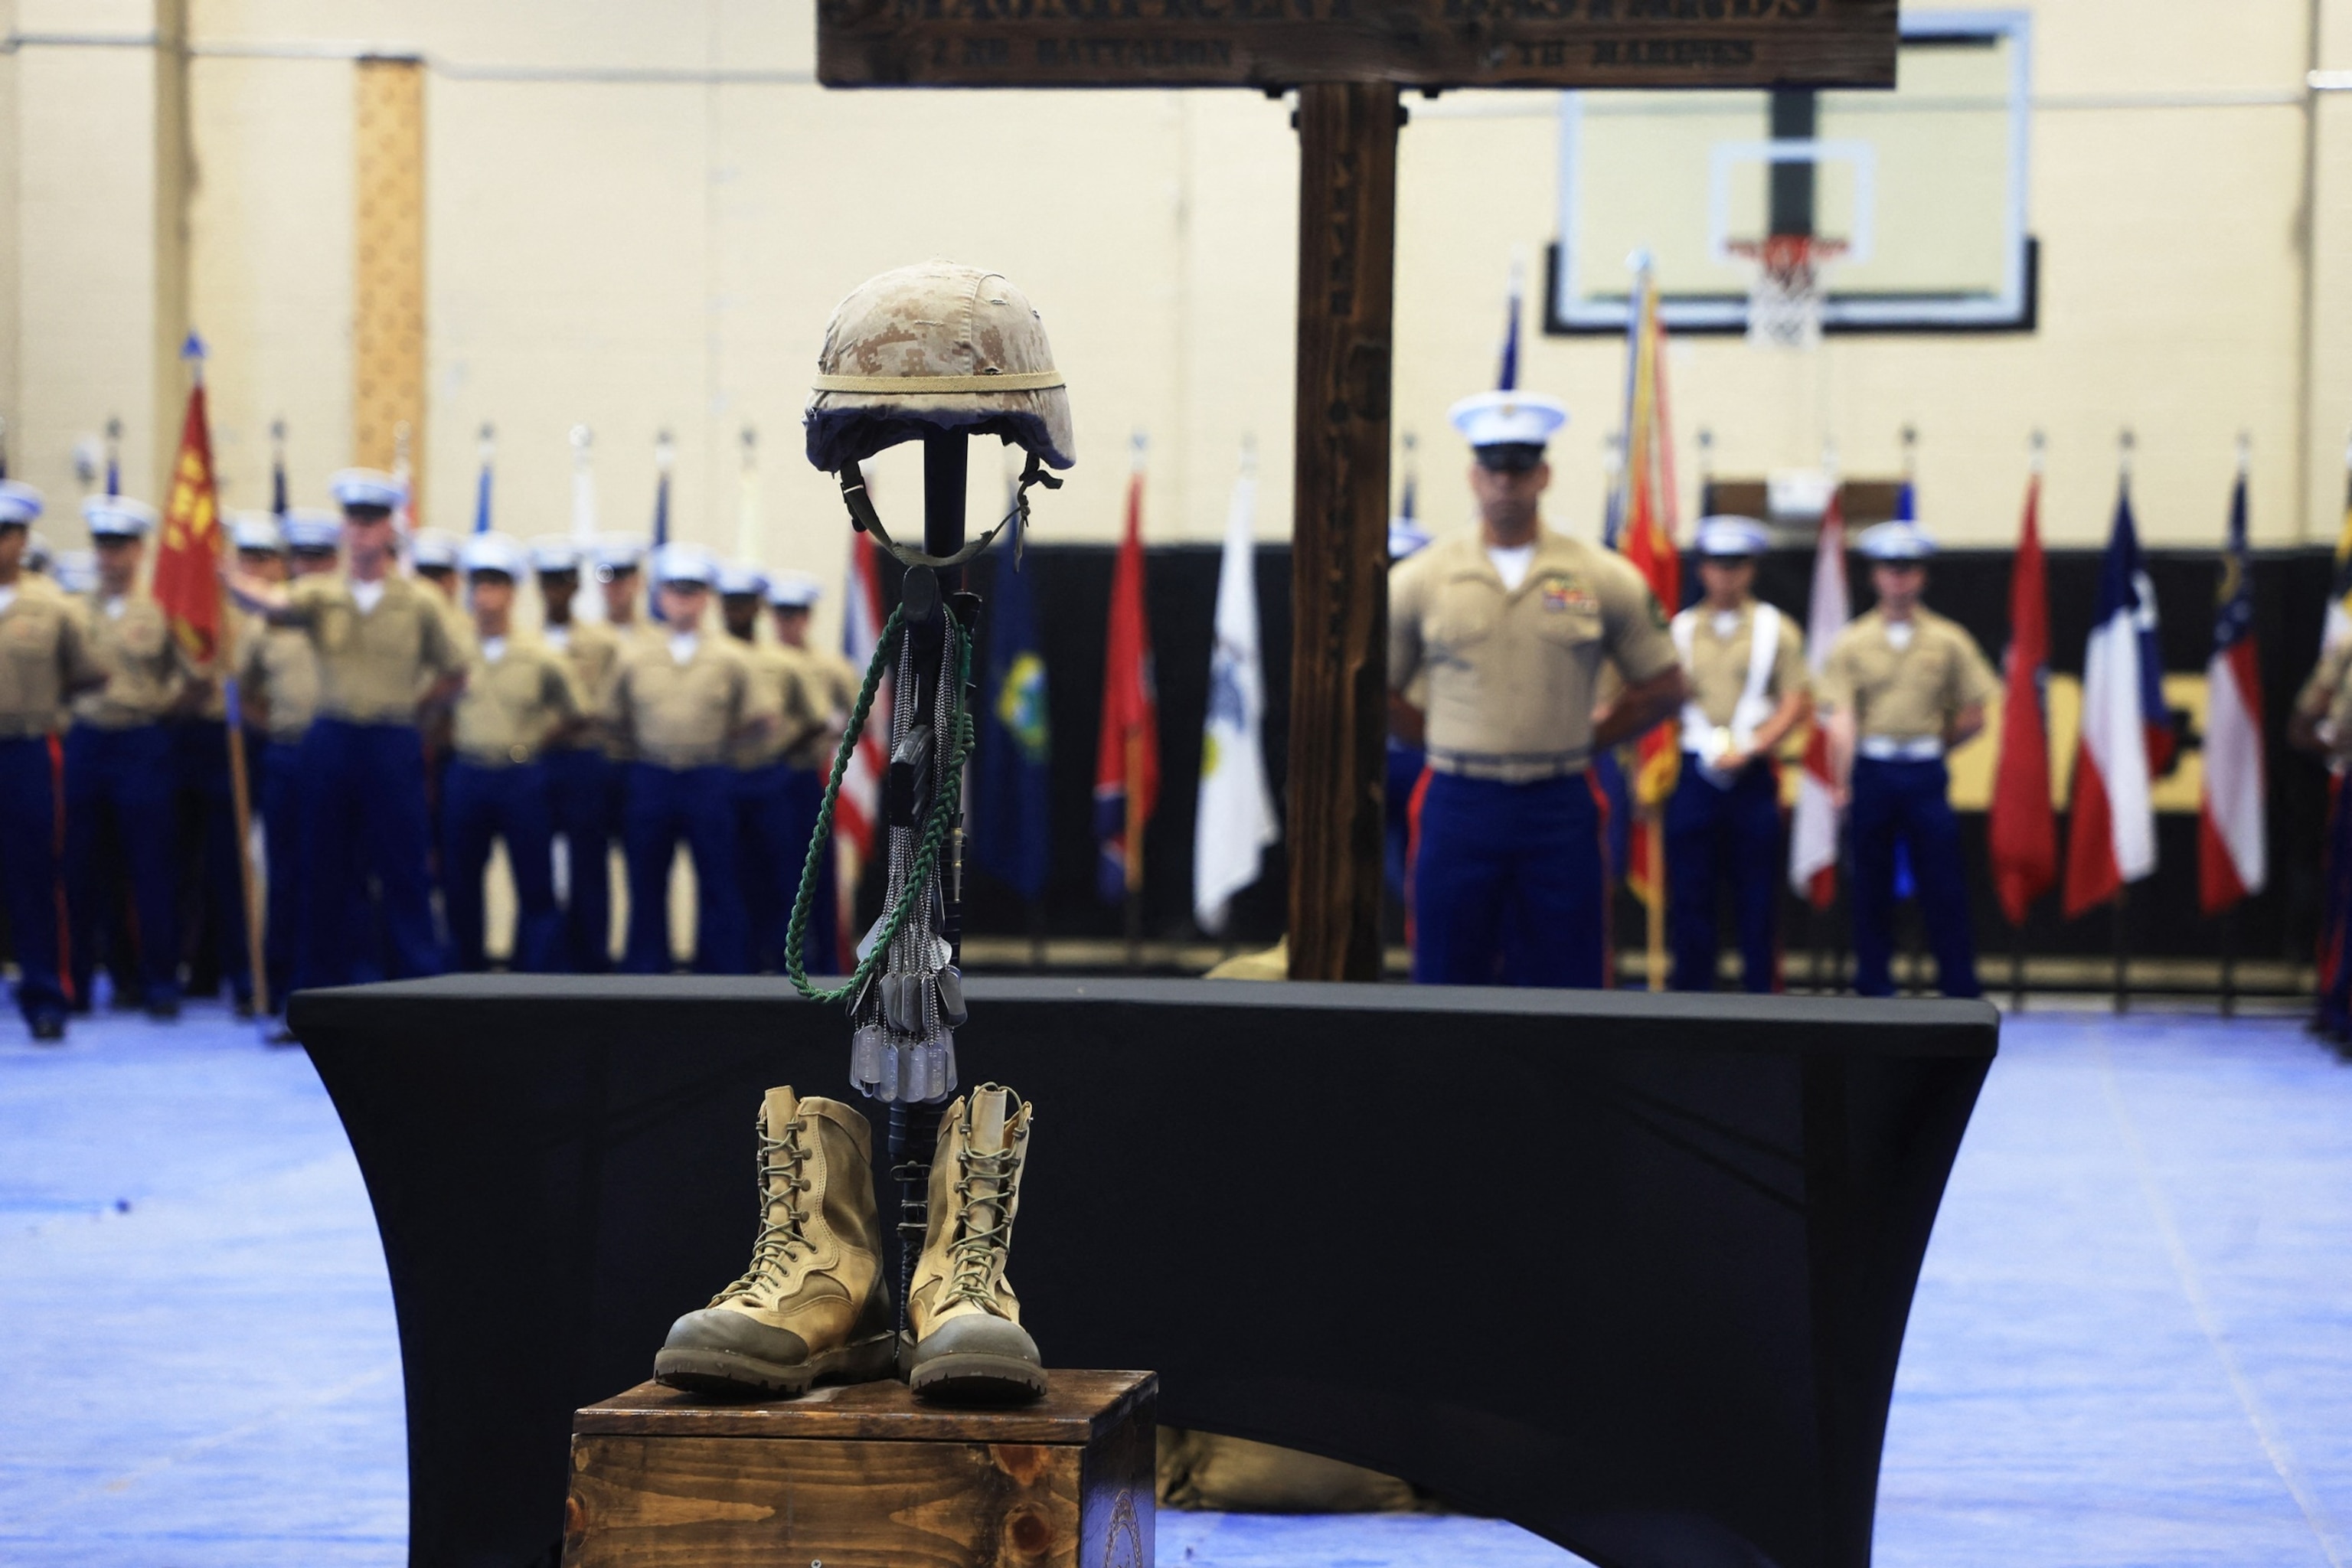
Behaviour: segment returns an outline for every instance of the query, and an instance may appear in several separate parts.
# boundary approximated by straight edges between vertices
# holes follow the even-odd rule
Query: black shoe
[[[233,1016],[236,1020],[248,1022],[253,1020],[257,1016],[253,1002],[249,998],[236,1001],[233,1006]]]
[[[32,1037],[37,1044],[60,1044],[65,1040],[67,1025],[65,1016],[58,1014],[44,1014],[30,1020],[29,1026]]]
[[[181,1003],[175,995],[150,999],[145,1005],[143,1010],[147,1017],[157,1022],[175,1022],[181,1015]]]
[[[264,1036],[265,1044],[273,1047],[299,1047],[300,1042],[292,1030],[280,1021]]]

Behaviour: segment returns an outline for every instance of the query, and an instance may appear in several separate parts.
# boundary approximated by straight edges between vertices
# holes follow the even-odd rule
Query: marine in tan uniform
[[[1680,771],[1664,818],[1675,989],[1712,990],[1716,986],[1720,893],[1727,884],[1733,900],[1746,991],[1763,994],[1778,988],[1779,954],[1775,929],[1781,858],[1779,770],[1773,757],[1780,743],[1811,710],[1801,638],[1792,619],[1752,595],[1756,563],[1769,542],[1763,524],[1748,518],[1720,516],[1702,520],[1696,537],[1704,599],[1674,617],[1670,630],[1691,691],[1682,711]]]
[[[272,1009],[282,1010],[291,983],[299,888],[302,885],[299,768],[300,743],[316,710],[319,685],[318,658],[305,629],[274,625],[256,615],[240,633],[237,646],[240,718],[255,743],[257,797],[266,847],[265,956]],[[336,570],[341,521],[330,513],[298,509],[280,519],[239,520],[233,530],[239,571],[271,584],[284,584],[292,575],[331,574]]]
[[[445,900],[457,968],[473,972],[487,968],[483,879],[494,838],[503,838],[518,901],[512,966],[525,973],[552,973],[566,967],[563,918],[556,900],[552,869],[553,819],[544,756],[581,725],[585,712],[565,654],[513,626],[511,608],[528,559],[520,544],[501,534],[471,535],[460,556],[471,602],[472,640],[467,680],[453,710],[453,756],[444,778],[442,858]]]
[[[739,738],[761,718],[751,665],[731,640],[702,627],[716,570],[709,557],[692,547],[670,544],[656,553],[654,575],[663,611],[663,631],[627,640],[604,702],[604,717],[629,757],[623,837],[629,879],[630,908],[623,968],[630,973],[665,973],[672,966],[667,900],[670,868],[681,839],[691,854],[699,898],[695,966],[704,973],[744,973],[749,959],[730,757]]]
[[[808,835],[796,829],[787,749],[824,727],[825,718],[817,712],[813,664],[800,649],[760,639],[760,625],[770,583],[767,573],[749,563],[730,563],[718,571],[720,616],[726,632],[750,662],[755,687],[755,706],[764,720],[737,739],[732,758],[751,967],[761,973],[783,971],[788,921],[808,848]]]
[[[176,773],[172,733],[166,723],[203,692],[193,665],[161,608],[139,585],[148,537],[158,521],[154,508],[120,496],[88,498],[81,508],[98,559],[99,585],[83,606],[84,625],[107,681],[77,700],[65,743],[67,949],[77,1009],[89,1007],[101,927],[108,931],[106,960],[118,999],[132,999],[152,1017],[175,1018],[179,1010],[178,900],[175,876]],[[113,844],[136,921],[135,935],[110,919],[117,891],[101,873],[102,845]]]
[[[582,620],[575,615],[583,557],[580,545],[567,536],[550,535],[533,541],[530,551],[541,598],[543,637],[566,660],[591,721],[551,745],[544,757],[554,830],[559,835],[565,870],[563,912],[568,968],[580,973],[604,973],[611,970],[611,847],[617,834],[625,773],[609,758],[610,737],[600,719],[617,665],[623,637],[605,622]]]
[[[59,888],[62,807],[60,733],[63,716],[76,693],[101,685],[107,678],[90,646],[86,622],[64,594],[23,566],[32,522],[43,510],[40,492],[18,481],[0,480],[0,898],[5,896],[19,975],[15,998],[35,1041],[52,1044],[64,1038],[70,1001],[59,960],[64,921]]]
[[[1463,400],[1451,416],[1476,454],[1469,477],[1481,516],[1479,532],[1431,545],[1391,570],[1388,671],[1393,731],[1425,749],[1428,770],[1412,868],[1413,978],[1423,983],[1601,986],[1609,973],[1605,816],[1587,770],[1595,751],[1644,731],[1676,710],[1686,692],[1663,614],[1636,572],[1616,554],[1542,528],[1538,507],[1550,476],[1542,446],[1567,417],[1558,402],[1532,395],[1499,392]],[[1622,672],[1624,688],[1604,710],[1595,700],[1604,665]],[[1425,676],[1425,709],[1404,696]]]
[[[772,573],[766,595],[777,646],[797,662],[807,709],[805,724],[782,737],[789,813],[785,838],[803,848],[793,858],[797,868],[814,830],[827,778],[863,681],[863,674],[841,652],[816,644],[810,636],[811,617],[824,590],[815,576],[796,570]],[[821,971],[837,967],[839,918],[835,858],[828,854],[820,861],[804,945],[810,967]],[[793,716],[786,715],[788,731]]]
[[[1837,794],[1847,809],[1856,989],[1863,995],[1891,996],[1897,845],[1906,848],[1942,990],[1948,996],[1978,996],[1972,930],[1957,818],[1949,804],[1946,753],[1982,731],[1985,702],[1999,690],[1998,678],[1969,633],[1920,603],[1935,542],[1914,521],[1880,523],[1862,532],[1856,546],[1871,563],[1877,604],[1841,631],[1824,663],[1815,694],[1825,725]]]
[[[395,536],[390,517],[404,495],[403,480],[374,470],[353,469],[336,474],[331,487],[342,509],[343,572],[274,585],[240,573],[230,583],[240,603],[277,625],[302,627],[319,658],[319,712],[302,742],[301,782],[305,875],[298,925],[294,984],[298,988],[350,983],[369,957],[366,876],[372,869],[379,885],[389,970],[396,977],[437,973],[446,967],[430,903],[430,839],[418,707],[454,691],[463,679],[464,659],[434,589],[395,573]]]

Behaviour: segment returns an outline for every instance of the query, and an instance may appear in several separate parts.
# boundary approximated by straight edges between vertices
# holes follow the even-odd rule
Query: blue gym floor
[[[1875,1557],[1883,1568],[2042,1564],[2352,1566],[2352,1070],[2286,1021],[2035,1013],[2012,1020],[1948,1193],[1911,1321],[1885,1453]],[[401,1563],[406,1517],[397,1349],[383,1265],[362,1189],[332,1110],[299,1050],[270,1050],[215,1008],[195,1007],[176,1027],[105,1017],[79,1024],[64,1049],[37,1049],[0,1021],[0,1558],[10,1564],[260,1568]],[[1444,1517],[1285,1519],[1163,1513],[1158,1560],[1202,1568],[1534,1568],[1574,1560],[1507,1525]]]

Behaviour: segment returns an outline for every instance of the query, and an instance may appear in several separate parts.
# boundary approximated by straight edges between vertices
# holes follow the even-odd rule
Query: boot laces
[[[782,1138],[769,1138],[763,1121],[759,1131],[760,1156],[758,1189],[763,1216],[748,1270],[713,1300],[713,1306],[751,1291],[766,1280],[787,1270],[795,1253],[816,1251],[803,1231],[806,1216],[799,1198],[813,1187],[801,1173],[810,1155],[800,1141],[806,1122],[797,1118],[784,1125]]]
[[[1019,1147],[1017,1138],[1014,1146],[993,1153],[961,1150],[956,1192],[960,1201],[959,1235],[950,1246],[951,1273],[940,1303],[965,1300],[1002,1316],[995,1294],[996,1278],[1010,1243],[1012,1191]],[[977,1205],[985,1203],[991,1217],[986,1226],[979,1223]],[[979,1183],[990,1183],[990,1190],[976,1200],[973,1188]]]

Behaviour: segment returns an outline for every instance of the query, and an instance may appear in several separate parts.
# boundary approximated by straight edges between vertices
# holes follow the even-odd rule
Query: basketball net
[[[1803,350],[1817,347],[1822,334],[1823,288],[1827,268],[1847,250],[1846,242],[1801,235],[1773,235],[1760,241],[1735,241],[1727,247],[1757,267],[1749,298],[1747,340],[1755,346]]]

